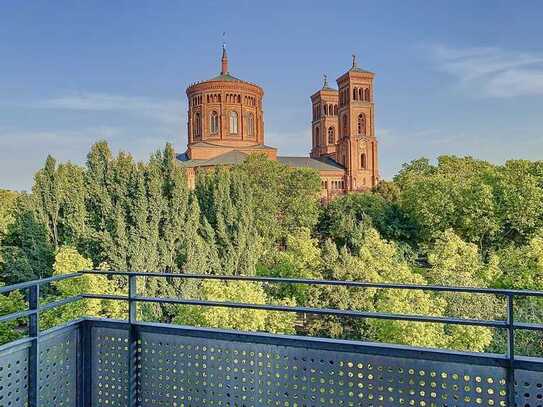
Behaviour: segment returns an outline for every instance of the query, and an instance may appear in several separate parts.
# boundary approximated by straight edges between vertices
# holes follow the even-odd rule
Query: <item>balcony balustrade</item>
[[[85,271],[0,288],[0,294],[16,290],[27,290],[29,309],[0,317],[0,323],[28,317],[29,336],[0,346],[0,407],[103,406],[179,406],[278,406],[297,407],[328,406],[504,406],[543,407],[543,358],[516,356],[515,351],[515,332],[520,330],[543,331],[543,324],[520,322],[514,319],[514,299],[522,297],[543,297],[543,292],[476,288],[367,283],[363,282],[180,274]],[[323,315],[490,327],[507,332],[508,348],[505,354],[472,353],[365,342],[247,332],[144,322],[137,320],[136,307],[137,303],[163,303],[265,310]],[[279,283],[329,285],[366,288],[413,290],[494,295],[506,298],[507,320],[480,320],[328,309],[194,300],[175,298],[152,298],[137,295],[136,280],[143,277],[256,281],[269,284]],[[85,298],[99,298],[128,302],[128,320],[122,321],[86,317],[40,333],[39,326],[40,313]],[[128,278],[128,296],[83,294],[40,306],[40,287],[51,282],[80,277],[84,272]]]

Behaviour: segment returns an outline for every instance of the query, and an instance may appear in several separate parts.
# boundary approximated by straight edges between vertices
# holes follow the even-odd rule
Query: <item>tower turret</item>
[[[313,112],[312,119],[312,142],[311,157],[316,158],[327,156],[335,159],[338,127],[338,91],[330,87],[326,75],[323,75],[323,87],[311,96]]]
[[[355,55],[353,55],[352,66],[348,71],[337,79],[339,104],[338,114],[339,124],[339,142],[337,148],[337,161],[346,168],[346,190],[360,190],[370,188],[376,185],[379,179],[378,165],[377,140],[375,136],[374,117],[373,87],[374,73],[362,69],[358,66]]]

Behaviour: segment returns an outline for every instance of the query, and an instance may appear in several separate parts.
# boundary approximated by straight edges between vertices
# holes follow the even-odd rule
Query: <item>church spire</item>
[[[223,43],[223,49],[221,63],[221,75],[224,75],[228,73],[228,59],[225,45]]]
[[[328,83],[327,75],[325,73],[323,76],[323,89],[327,88],[329,86]]]
[[[357,68],[356,55],[354,54],[352,54],[352,68]]]
[[[222,55],[221,64],[221,75],[229,74],[228,73],[228,59],[226,49],[226,43],[224,38],[226,34],[227,33],[223,32]]]

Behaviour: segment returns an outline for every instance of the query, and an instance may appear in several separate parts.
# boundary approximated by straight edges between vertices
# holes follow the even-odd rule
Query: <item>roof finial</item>
[[[356,55],[354,54],[352,54],[352,66],[353,68],[357,67],[356,59]]]
[[[328,87],[327,75],[325,74],[323,74],[323,89],[327,87]]]
[[[221,75],[229,74],[228,73],[228,59],[226,51],[226,42],[225,40],[226,32],[223,32],[222,52],[221,67]]]

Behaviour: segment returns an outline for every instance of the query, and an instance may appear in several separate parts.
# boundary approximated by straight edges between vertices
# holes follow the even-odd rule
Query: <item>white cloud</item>
[[[122,111],[144,116],[157,121],[165,125],[169,125],[178,124],[184,117],[182,101],[170,100],[161,100],[144,97],[118,95],[103,93],[81,92],[81,93],[50,98],[39,102],[35,106],[41,108],[69,110],[108,112]]]
[[[514,69],[503,72],[495,76],[486,83],[486,90],[489,95],[498,97],[502,97],[526,95],[543,95],[543,68],[540,70],[530,70]]]
[[[493,47],[451,48],[441,45],[430,48],[438,69],[455,77],[461,85],[486,96],[495,97],[507,97],[537,95],[543,95],[543,54],[520,52]]]

